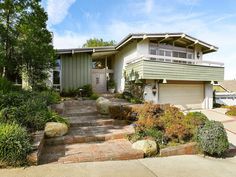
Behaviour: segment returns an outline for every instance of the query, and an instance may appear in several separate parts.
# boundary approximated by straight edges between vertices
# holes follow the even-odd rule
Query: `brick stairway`
[[[143,158],[143,152],[132,149],[131,144],[129,141],[125,139],[127,135],[134,133],[133,127],[124,123],[124,122],[112,119],[99,115],[96,110],[95,101],[88,100],[86,101],[69,101],[65,102],[66,110],[64,116],[68,118],[70,122],[70,127],[69,131],[66,136],[61,137],[51,138],[45,139],[45,145],[43,153],[40,160],[40,164],[51,163],[70,163],[83,162],[94,161],[117,160],[125,160],[132,159]]]

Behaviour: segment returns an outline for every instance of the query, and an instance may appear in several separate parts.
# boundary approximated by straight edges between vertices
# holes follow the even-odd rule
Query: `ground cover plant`
[[[228,108],[228,112],[227,110],[226,115],[232,116],[236,116],[236,106],[230,106],[226,108]]]

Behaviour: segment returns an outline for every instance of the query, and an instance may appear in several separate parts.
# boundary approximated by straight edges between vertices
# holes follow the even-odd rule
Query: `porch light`
[[[167,83],[167,80],[165,79],[164,78],[162,83],[165,83],[163,84]]]
[[[152,92],[154,96],[156,95],[157,91],[156,85],[154,85],[152,89]]]

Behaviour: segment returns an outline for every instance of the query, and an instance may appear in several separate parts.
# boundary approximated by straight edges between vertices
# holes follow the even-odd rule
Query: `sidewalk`
[[[236,173],[236,157],[229,158],[223,159],[217,159],[209,157],[197,156],[191,155],[186,156],[176,156],[161,158],[148,158],[139,160],[123,161],[90,162],[88,163],[60,164],[50,164],[26,168],[8,169],[0,169],[0,176],[3,177],[158,177],[204,177],[202,176],[211,177],[235,177]]]

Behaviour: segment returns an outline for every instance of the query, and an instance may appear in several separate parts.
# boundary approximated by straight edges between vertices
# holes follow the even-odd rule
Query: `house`
[[[214,85],[215,97],[215,99],[216,103],[220,104],[227,105],[231,106],[236,105],[236,80],[227,80],[223,81],[218,83],[219,84]]]
[[[125,88],[125,77],[130,75],[129,79],[141,81],[144,86],[144,92],[143,96],[145,100],[157,103],[168,103],[173,104],[183,109],[208,109],[212,108],[213,96],[213,82],[224,80],[224,64],[222,63],[203,60],[203,56],[208,53],[215,52],[219,48],[183,33],[154,33],[152,34],[140,33],[138,34],[130,34],[122,40],[116,46],[88,48],[57,49],[58,59],[58,70],[54,72],[54,76],[57,86],[61,90],[75,89],[86,84],[91,84],[95,92],[101,93],[107,91],[107,80],[112,79],[116,82],[116,92],[123,92]]]

